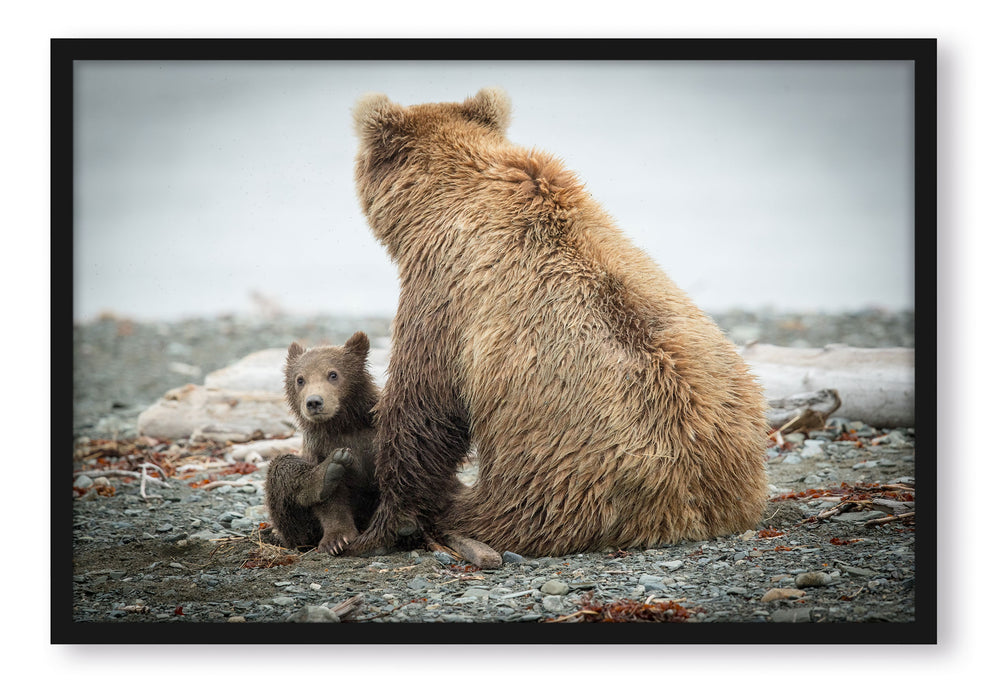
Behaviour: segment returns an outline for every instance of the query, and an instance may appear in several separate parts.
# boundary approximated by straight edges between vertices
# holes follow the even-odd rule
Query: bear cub
[[[302,455],[281,455],[270,461],[266,487],[266,498],[272,524],[286,547],[316,546],[319,551],[336,555],[365,528],[378,502],[379,492],[375,476],[375,422],[373,411],[380,394],[366,366],[370,343],[365,333],[357,332],[342,346],[325,346],[306,349],[294,341],[289,347],[285,368],[285,397],[303,435]]]

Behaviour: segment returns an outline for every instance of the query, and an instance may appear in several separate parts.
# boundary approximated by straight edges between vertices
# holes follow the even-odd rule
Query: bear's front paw
[[[350,466],[354,461],[353,454],[349,448],[340,448],[333,452],[330,457],[330,461],[334,462],[343,466]]]
[[[349,543],[358,534],[355,530],[353,533],[338,532],[334,533],[325,533],[317,548],[318,551],[335,556],[342,554]]]

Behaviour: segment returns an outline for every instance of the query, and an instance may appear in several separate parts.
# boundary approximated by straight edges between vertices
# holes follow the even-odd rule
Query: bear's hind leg
[[[318,551],[333,555],[340,555],[349,543],[357,538],[358,533],[351,504],[350,489],[344,485],[340,485],[332,497],[311,507],[312,512],[320,522],[322,533],[318,547]]]
[[[324,491],[327,468],[322,464],[316,467],[294,455],[281,455],[271,460],[266,481],[266,500],[271,521],[286,547],[314,546],[319,542],[323,531],[320,521],[311,508],[301,503]]]

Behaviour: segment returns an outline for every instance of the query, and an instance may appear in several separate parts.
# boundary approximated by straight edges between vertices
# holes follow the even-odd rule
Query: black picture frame
[[[770,61],[909,61],[914,63],[915,258],[917,493],[915,623],[861,624],[852,635],[845,624],[757,625],[751,623],[586,625],[475,624],[459,625],[376,624],[356,625],[225,624],[81,623],[72,620],[72,491],[63,488],[66,451],[72,451],[71,412],[55,411],[61,400],[53,392],[65,383],[52,381],[52,558],[51,641],[56,644],[129,643],[139,644],[212,643],[340,643],[547,644],[622,643],[925,644],[937,643],[936,574],[936,294],[936,39],[433,39],[55,39],[51,40],[51,90],[52,350],[53,367],[72,368],[71,347],[60,341],[73,322],[71,302],[64,293],[64,284],[72,286],[73,168],[73,65],[74,61],[211,60],[233,61],[414,59],[419,60],[564,60],[653,61],[676,60]]]

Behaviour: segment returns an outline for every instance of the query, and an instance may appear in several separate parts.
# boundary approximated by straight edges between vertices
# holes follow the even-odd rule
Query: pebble
[[[639,585],[643,587],[644,591],[656,591],[663,592],[667,590],[667,586],[663,583],[662,578],[654,575],[644,574],[638,580]]]
[[[305,606],[304,608],[288,616],[287,622],[298,623],[323,622],[338,623],[340,620],[336,613],[329,609],[321,606]]]
[[[806,593],[802,590],[786,588],[775,588],[767,590],[761,599],[761,602],[771,602],[776,600],[791,599],[803,597]]]
[[[556,579],[553,579],[543,584],[540,588],[541,592],[549,596],[559,596],[568,593],[570,589],[567,583],[561,581]]]
[[[503,600],[507,599],[511,599],[524,596],[528,596],[538,592],[536,589],[527,589],[502,596]]]
[[[250,518],[236,518],[230,521],[229,527],[234,530],[244,532],[248,532],[252,530],[254,526],[254,521]]]
[[[432,587],[432,583],[421,577],[415,577],[406,584],[408,588],[413,591],[421,591]]]
[[[776,623],[800,623],[811,622],[811,610],[806,607],[784,608],[774,611],[770,616],[770,621]]]
[[[799,574],[795,578],[795,586],[800,589],[810,587],[821,586],[825,586],[831,583],[831,577],[828,573],[822,572],[808,572]]]
[[[878,572],[874,571],[870,569],[853,566],[842,562],[837,562],[836,565],[842,572],[851,576],[869,578],[879,576]]]
[[[822,440],[813,440],[809,439],[804,441],[800,454],[802,459],[807,459],[821,457],[825,454],[823,447],[824,443]]]

